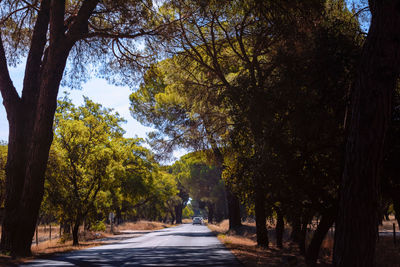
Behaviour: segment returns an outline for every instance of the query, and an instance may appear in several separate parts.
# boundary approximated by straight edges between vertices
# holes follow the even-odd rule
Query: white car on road
[[[202,225],[203,223],[203,218],[201,217],[194,217],[193,220],[193,225],[195,224],[199,224]]]

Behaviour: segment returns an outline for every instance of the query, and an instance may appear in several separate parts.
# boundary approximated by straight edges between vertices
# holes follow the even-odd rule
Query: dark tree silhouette
[[[391,116],[391,109],[392,97],[397,81],[399,73],[400,47],[400,0],[380,1],[370,0],[369,5],[372,16],[371,24],[368,35],[363,47],[362,56],[359,66],[358,74],[353,87],[350,110],[345,163],[342,184],[339,213],[336,225],[334,256],[334,265],[339,266],[370,266],[374,264],[375,245],[377,236],[378,214],[379,177],[382,165],[385,138]]]

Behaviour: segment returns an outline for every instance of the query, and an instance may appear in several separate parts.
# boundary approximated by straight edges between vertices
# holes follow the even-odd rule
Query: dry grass
[[[381,236],[380,237],[376,245],[376,251],[375,255],[376,261],[375,266],[389,267],[396,266],[400,266],[400,239],[397,235],[397,244],[395,245],[393,240],[393,236]],[[321,251],[320,256],[327,262],[332,262],[332,254],[334,242],[334,237],[332,233],[329,233],[326,238],[325,238],[321,247]]]
[[[385,220],[381,223],[383,224],[379,226],[379,231],[384,232],[388,231],[392,232],[393,230],[393,223],[394,223],[396,227],[396,231],[398,231],[400,230],[399,227],[397,220],[396,220],[394,215],[389,215],[389,220]]]
[[[379,227],[380,236],[377,242],[376,247],[376,266],[400,266],[400,237],[398,225],[393,215],[389,215],[389,220],[384,220]],[[324,261],[328,262],[332,262],[332,254],[334,243],[334,231],[331,229],[328,233],[323,242],[321,246],[320,256]],[[397,240],[396,246],[393,241],[393,222],[396,226]],[[309,240],[311,237],[311,232],[309,235]]]
[[[228,247],[232,252],[244,266],[289,266],[293,265],[298,266],[306,266],[303,259],[300,255],[297,247],[289,242],[285,242],[283,248],[279,249],[272,244],[269,249],[258,247],[256,241],[255,224],[247,222],[237,231],[228,231],[229,225],[227,219],[219,224],[209,224],[208,226],[213,232],[217,234],[218,239]]]
[[[183,218],[182,223],[186,224],[187,223],[192,223],[192,219],[184,219]]]
[[[157,230],[173,226],[174,225],[158,222],[150,221],[140,220],[142,221],[133,222],[129,222],[121,224],[115,227],[115,231],[135,230]]]
[[[79,242],[79,246],[74,246],[72,245],[72,241],[66,241],[65,243],[61,243],[58,238],[57,240],[46,241],[41,243],[38,245],[33,245],[32,248],[32,254],[35,256],[39,256],[53,254],[57,253],[73,251],[74,250],[78,250],[95,246],[98,246],[104,244],[103,242],[99,242],[95,240],[81,241]]]
[[[48,225],[42,225],[38,226],[38,241],[41,242],[45,241],[50,239],[50,226]],[[51,239],[55,239],[59,238],[60,226],[58,225],[52,225],[51,228]],[[33,242],[31,243],[36,243],[36,230],[33,237]],[[0,239],[1,237],[1,225],[0,227]]]

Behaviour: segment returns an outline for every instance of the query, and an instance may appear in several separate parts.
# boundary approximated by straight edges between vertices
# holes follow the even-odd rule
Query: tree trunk
[[[229,229],[234,229],[239,227],[242,226],[241,222],[240,209],[240,205],[239,198],[235,195],[227,184],[224,180],[224,185],[226,193],[226,197],[228,209]],[[209,137],[209,141],[212,147],[212,148],[216,163],[219,169],[219,175],[222,180],[223,163],[224,161],[223,155],[221,151],[218,147],[216,143],[212,138],[213,137]]]
[[[296,217],[291,223],[292,229],[291,233],[290,238],[292,241],[297,243],[298,242],[301,230],[301,223],[300,219]]]
[[[400,0],[383,1],[369,0],[372,17],[370,29],[364,45],[359,68],[352,92],[350,122],[348,129],[347,145],[340,200],[340,206],[336,228],[334,252],[334,265],[339,266],[370,266],[374,264],[375,245],[377,237],[377,221],[379,172],[382,164],[385,137],[391,116],[391,106],[393,92],[396,86],[399,73],[400,44],[399,40],[400,32]]]
[[[171,209],[170,211],[171,219],[171,224],[174,224],[175,220],[175,218],[176,218],[174,213]]]
[[[44,175],[50,147],[52,140],[52,117],[47,119],[44,113],[38,115],[37,120],[41,121],[44,129],[23,132],[27,125],[23,122],[26,118],[20,114],[16,120],[9,120],[10,129],[9,138],[9,144],[7,169],[5,211],[5,216],[3,220],[1,246],[3,250],[11,250],[12,256],[28,256],[31,254],[30,249],[40,206],[42,200],[44,187]],[[26,141],[20,141],[22,137]],[[56,95],[53,101],[56,102]],[[54,102],[54,111],[56,106]]]
[[[82,37],[85,27],[91,14],[97,5],[97,1],[85,1],[67,32],[64,24],[65,10],[65,1],[42,0],[36,18],[27,59],[22,93],[21,98],[17,93],[9,75],[3,44],[0,35],[0,88],[9,123],[9,137],[8,160],[6,170],[6,188],[5,211],[2,227],[2,237],[0,245],[2,250],[10,251],[13,257],[27,256],[31,254],[30,248],[39,210],[43,195],[44,177],[49,151],[53,136],[53,119],[57,104],[58,91],[70,50],[78,39]]]
[[[393,208],[395,212],[395,217],[398,223],[398,227],[400,227],[400,192],[396,192],[398,193],[394,195],[392,195],[393,204]]]
[[[255,207],[256,225],[257,245],[263,247],[268,247],[269,245],[268,232],[266,226],[266,214],[264,202],[264,196],[262,191],[258,189],[256,189],[255,196]]]
[[[79,228],[80,224],[79,220],[77,220],[74,225],[72,231],[73,242],[73,246],[78,246],[79,244]]]
[[[300,253],[303,255],[305,255],[306,249],[305,250],[306,243],[305,245],[306,239],[306,238],[308,222],[307,220],[304,220],[301,225],[300,231],[299,233],[299,237],[297,241],[298,245],[299,245]]]
[[[183,207],[182,203],[179,203],[179,204],[175,206],[176,222],[178,224],[182,224],[182,211]]]
[[[233,230],[231,229],[236,229],[242,226],[241,220],[240,207],[240,203],[238,197],[232,192],[228,186],[225,186],[227,202],[228,206],[229,230]]]
[[[282,242],[283,238],[284,226],[284,218],[282,212],[280,208],[276,207],[275,209],[277,214],[277,221],[275,230],[276,234],[276,244],[278,248],[282,248],[283,246]]]
[[[66,235],[70,234],[71,230],[71,224],[68,222],[64,222],[62,225],[63,230],[63,234],[68,234]]]
[[[332,226],[336,218],[337,214],[337,210],[336,208],[332,208],[328,210],[322,215],[321,221],[320,221],[316,230],[313,235],[312,239],[309,246],[308,246],[306,254],[306,261],[309,266],[316,266],[316,265],[318,258],[321,245],[327,233]]]
[[[122,222],[122,215],[120,207],[117,207],[116,210],[116,221],[117,225],[121,224]]]

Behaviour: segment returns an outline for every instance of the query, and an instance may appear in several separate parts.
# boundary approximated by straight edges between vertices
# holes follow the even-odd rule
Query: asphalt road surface
[[[241,266],[233,254],[228,250],[220,242],[210,231],[206,226],[184,224],[179,226],[160,230],[149,233],[139,237],[127,239],[117,243],[71,252],[47,259],[39,259],[29,262],[22,266],[200,266]]]

